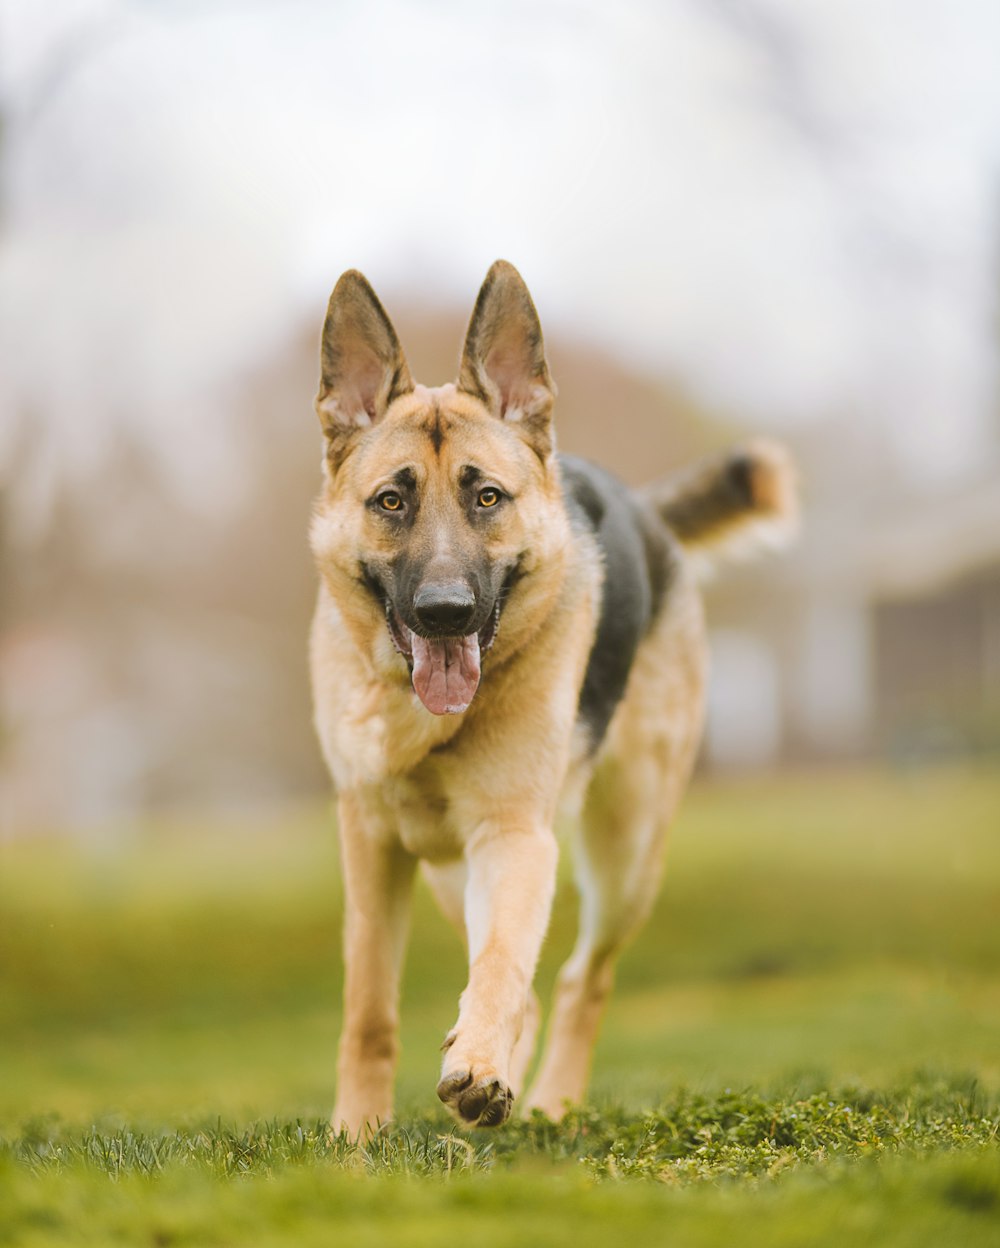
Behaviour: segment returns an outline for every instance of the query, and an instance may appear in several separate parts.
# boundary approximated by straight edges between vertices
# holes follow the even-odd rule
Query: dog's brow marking
[[[444,432],[442,427],[440,410],[435,403],[433,424],[429,427],[428,431],[435,454],[439,455],[444,439]]]

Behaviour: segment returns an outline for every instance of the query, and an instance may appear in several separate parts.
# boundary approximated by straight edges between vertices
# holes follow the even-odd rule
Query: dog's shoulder
[[[599,466],[576,456],[559,456],[565,505],[575,532],[591,534],[601,555],[603,574],[597,629],[580,694],[579,715],[593,750],[600,744],[625,689],[637,649],[666,597],[678,557],[676,543],[664,525],[621,481]]]

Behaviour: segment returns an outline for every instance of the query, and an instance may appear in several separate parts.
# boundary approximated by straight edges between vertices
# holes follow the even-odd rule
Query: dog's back
[[[601,467],[574,456],[559,456],[565,500],[575,527],[590,530],[600,549],[604,571],[599,619],[580,698],[580,717],[592,750],[599,748],[615,709],[623,695],[639,644],[652,626],[678,574],[680,563],[694,552],[700,564],[707,551],[716,556],[728,549],[747,549],[756,541],[781,541],[792,532],[795,520],[795,490],[792,463],[783,448],[775,443],[759,441],[706,460],[639,491],[632,491]]]

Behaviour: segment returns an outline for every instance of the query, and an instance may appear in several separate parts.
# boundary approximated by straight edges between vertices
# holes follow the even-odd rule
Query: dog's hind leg
[[[668,829],[683,793],[695,757],[701,729],[705,673],[705,654],[700,604],[693,590],[671,602],[638,653],[626,696],[617,711],[590,786],[575,847],[576,875],[581,894],[580,929],[575,949],[559,974],[544,1057],[526,1100],[526,1109],[538,1108],[556,1120],[585,1096],[592,1056],[619,953],[648,917],[657,893]]]

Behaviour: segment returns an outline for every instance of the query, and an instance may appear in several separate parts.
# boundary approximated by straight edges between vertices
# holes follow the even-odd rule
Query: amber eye
[[[395,512],[399,511],[403,505],[403,500],[396,492],[386,492],[378,496],[379,506],[386,511]]]
[[[491,487],[483,488],[479,493],[477,501],[479,506],[486,508],[494,507],[500,500],[501,496],[499,490]]]

